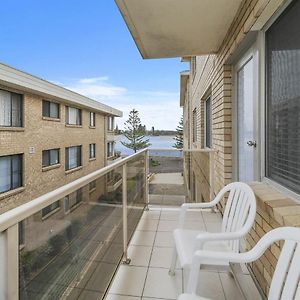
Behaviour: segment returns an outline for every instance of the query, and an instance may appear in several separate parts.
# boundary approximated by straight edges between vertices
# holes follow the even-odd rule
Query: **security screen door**
[[[254,79],[255,67],[254,63],[255,59],[252,53],[242,59],[240,63],[236,67],[236,116],[237,120],[236,125],[236,135],[237,133],[236,150],[237,153],[236,158],[236,163],[237,167],[236,169],[238,180],[244,182],[252,182],[255,178],[255,155],[256,147],[255,118],[254,112],[256,107],[254,101]]]

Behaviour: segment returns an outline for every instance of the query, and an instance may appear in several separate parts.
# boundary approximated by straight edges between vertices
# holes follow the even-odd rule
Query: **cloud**
[[[97,83],[105,81],[106,81],[110,78],[107,76],[103,76],[101,77],[88,78],[80,79],[77,81],[81,84],[90,84]]]
[[[117,118],[117,123],[119,128],[124,128],[124,124],[128,117],[130,111],[134,108],[138,110],[143,124],[149,129],[153,126],[157,129],[175,129],[180,119],[182,112],[179,106],[179,93],[171,91],[155,91],[129,90],[125,87],[114,85],[109,82],[109,77],[105,76],[99,77],[85,78],[74,80],[62,85],[71,90],[121,110],[124,114],[123,118]]]

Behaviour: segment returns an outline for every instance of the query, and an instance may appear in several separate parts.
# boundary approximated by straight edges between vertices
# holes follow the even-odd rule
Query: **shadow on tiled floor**
[[[121,265],[115,277],[106,300],[128,300],[141,299],[145,300],[164,299],[177,299],[178,295],[183,292],[187,278],[182,270],[177,266],[176,272],[175,276],[169,276],[168,271],[171,262],[172,248],[173,244],[172,231],[177,225],[177,221],[179,214],[179,208],[163,208],[160,206],[152,206],[150,211],[145,211],[130,244],[129,250],[129,254],[132,259],[130,265]],[[222,299],[227,300],[243,298],[237,286],[231,276],[226,272],[201,270],[198,287],[198,294],[212,299]],[[221,219],[221,215],[218,213],[212,215],[205,212],[191,211],[188,214],[186,223],[188,228],[195,228],[201,230],[208,230],[215,231],[220,229]],[[252,299],[259,299],[259,295],[254,291]],[[245,275],[251,281],[250,275]]]

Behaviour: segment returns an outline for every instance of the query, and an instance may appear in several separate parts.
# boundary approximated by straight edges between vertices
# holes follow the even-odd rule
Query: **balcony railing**
[[[117,268],[121,261],[128,263],[127,247],[144,210],[148,204],[171,205],[179,205],[186,201],[194,201],[187,192],[191,189],[189,176],[192,165],[199,165],[203,176],[200,182],[213,186],[213,150],[204,150],[146,149],[118,161],[5,213],[0,216],[0,299],[66,299],[89,298],[90,290],[100,299],[104,296]]]
[[[88,299],[91,290],[101,299],[105,293],[114,274],[121,260],[128,263],[127,250],[128,243],[148,201],[148,188],[147,181],[148,167],[147,150],[143,150],[53,191],[5,213],[0,216],[0,299],[56,299],[67,298],[76,299],[80,297]],[[123,182],[114,189],[108,189],[109,174],[113,171]]]

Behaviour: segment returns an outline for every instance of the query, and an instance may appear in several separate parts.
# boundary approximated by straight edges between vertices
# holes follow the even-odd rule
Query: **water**
[[[144,138],[149,139],[149,143],[152,145],[148,147],[151,149],[175,149],[173,147],[175,143],[174,136],[148,136]],[[130,149],[127,148],[121,144],[121,141],[129,142],[128,141],[123,135],[118,135],[116,138],[116,151],[120,151],[122,156],[123,155],[130,155],[134,153],[134,151]],[[169,151],[168,156],[177,156],[178,154],[176,155],[176,152],[172,151],[173,152]],[[152,155],[158,155],[162,153],[160,152],[154,151],[153,150]],[[163,151],[165,156],[167,154],[166,151]]]

